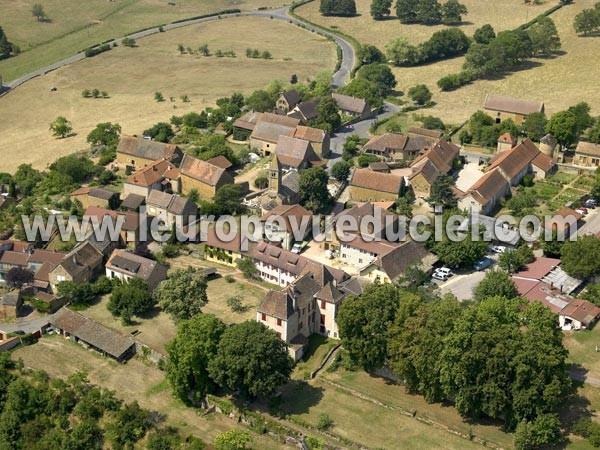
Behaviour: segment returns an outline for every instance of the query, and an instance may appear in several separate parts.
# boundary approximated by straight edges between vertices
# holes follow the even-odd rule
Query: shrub
[[[445,76],[438,80],[437,84],[439,88],[443,91],[450,91],[469,83],[474,80],[474,76],[471,72],[467,71],[463,71],[458,73]]]
[[[226,275],[224,278],[227,283],[233,283],[235,282],[235,278],[231,275]]]
[[[92,57],[109,50],[112,48],[109,44],[104,44],[98,47],[86,49],[84,53],[86,57]]]
[[[333,425],[333,421],[328,414],[324,413],[322,413],[318,415],[316,427],[320,430],[326,430],[330,429]]]

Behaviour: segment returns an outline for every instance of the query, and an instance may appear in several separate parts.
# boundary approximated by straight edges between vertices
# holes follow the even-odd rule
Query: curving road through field
[[[168,24],[163,27],[164,31],[175,29],[195,24],[235,17],[252,16],[263,17],[267,17],[288,22],[297,25],[301,25],[306,29],[313,32],[318,32],[324,35],[332,38],[342,51],[342,62],[340,68],[333,76],[332,84],[336,87],[344,87],[354,65],[355,57],[354,49],[349,42],[334,34],[304,22],[298,20],[288,15],[289,7],[283,7],[278,9],[253,11],[237,13],[226,14],[188,20],[176,23]],[[26,82],[38,76],[42,76],[49,72],[65,66],[82,60],[86,58],[85,54],[82,52],[63,60],[37,70],[4,84],[3,88],[13,89]],[[161,32],[157,26],[146,30],[119,38],[107,43],[111,45],[114,43],[120,44],[125,37],[138,39]]]

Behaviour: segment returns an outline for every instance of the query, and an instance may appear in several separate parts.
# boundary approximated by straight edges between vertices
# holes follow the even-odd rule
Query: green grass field
[[[46,0],[42,3],[50,21],[42,23],[37,21],[31,14],[32,2],[21,0],[0,0],[0,22],[10,41],[20,46],[22,54],[0,62],[0,72],[5,80],[11,80],[30,72],[73,55],[92,45],[146,28],[182,19],[233,8],[244,10],[252,10],[261,7],[281,6],[281,0],[188,0],[174,1],[175,5],[169,5],[168,0],[88,0],[84,1],[70,0]]]

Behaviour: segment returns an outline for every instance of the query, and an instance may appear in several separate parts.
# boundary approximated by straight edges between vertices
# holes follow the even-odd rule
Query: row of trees
[[[447,24],[457,24],[462,22],[462,16],[467,15],[467,7],[455,0],[449,0],[441,5],[438,0],[397,0],[396,7],[396,13],[401,22],[406,24],[417,23],[428,25],[434,25],[442,23]]]
[[[246,397],[268,396],[289,379],[293,365],[285,344],[274,332],[262,324],[254,321],[248,321],[228,327],[213,315],[200,314],[179,323],[176,337],[167,344],[168,359],[166,367],[167,377],[175,395],[184,402],[197,404],[203,400],[206,395],[219,387],[240,393]]]
[[[536,56],[547,56],[561,48],[561,42],[555,24],[549,17],[542,16],[526,30],[521,29],[504,31],[493,37],[493,30],[490,26],[486,26],[485,30],[478,30],[477,41],[468,49],[463,67],[463,73],[449,75],[439,80],[438,85],[442,90],[449,90],[454,89],[477,78],[483,78],[512,70],[529,58]]]
[[[562,344],[562,335],[556,324],[556,318],[550,310],[538,302],[530,303],[512,298],[514,286],[506,292],[511,297],[503,297],[502,280],[493,280],[489,287],[494,294],[468,306],[461,305],[455,298],[429,298],[426,293],[409,291],[389,284],[369,286],[360,297],[348,297],[340,308],[338,323],[343,344],[353,361],[369,371],[386,365],[414,392],[422,394],[428,402],[452,401],[461,415],[477,420],[486,417],[502,421],[509,430],[534,427],[538,431],[540,418],[553,424],[542,427],[552,436],[545,443],[556,443],[560,434],[560,427],[555,414],[565,397],[570,384],[566,371],[567,352]],[[511,281],[505,273],[491,272],[486,277],[501,277],[505,284]]]
[[[329,16],[352,16],[356,15],[356,5],[354,0],[321,0],[320,5],[320,11],[322,15]]]
[[[457,28],[451,28],[434,32],[431,37],[426,41],[416,46],[409,43],[407,39],[403,37],[392,40],[386,46],[386,53],[387,57],[394,65],[401,66],[405,65],[408,66],[416,65],[461,55],[468,51],[471,45],[470,39],[465,35],[463,31]]]

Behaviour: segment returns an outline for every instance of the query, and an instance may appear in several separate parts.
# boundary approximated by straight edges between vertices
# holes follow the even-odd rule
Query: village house
[[[109,208],[118,204],[119,196],[119,192],[107,189],[107,188],[94,186],[96,187],[82,187],[70,193],[71,200],[76,200],[80,202],[84,210],[90,206],[95,206],[105,208]]]
[[[117,278],[122,281],[126,282],[133,278],[137,278],[146,282],[151,290],[156,288],[160,282],[164,281],[167,277],[167,268],[158,262],[135,254],[128,251],[115,249],[105,265],[106,277],[110,279]]]
[[[382,158],[387,161],[411,160],[415,158],[430,145],[423,137],[410,137],[397,133],[387,133],[379,136],[374,136],[364,145],[363,149],[364,153],[371,154]]]
[[[288,117],[297,119],[306,124],[309,121],[318,117],[318,107],[321,99],[315,99],[313,100],[305,101],[301,102],[295,106],[292,110],[287,113]]]
[[[501,153],[511,149],[517,145],[517,139],[510,134],[510,132],[506,132],[500,136],[497,141],[497,153]]]
[[[309,260],[305,257],[291,252],[273,244],[263,241],[259,241],[252,252],[252,258],[257,268],[257,276],[264,281],[277,285],[281,287],[286,287],[293,282],[300,273]]]
[[[494,119],[497,125],[505,120],[512,119],[518,125],[522,124],[527,115],[540,112],[544,112],[544,103],[535,101],[519,99],[490,94],[487,94],[484,101],[483,110]]]
[[[224,155],[219,155],[214,157],[207,160],[208,163],[223,169],[225,170],[229,170],[233,168],[233,163],[227,159]]]
[[[237,260],[247,257],[251,257],[255,244],[243,233],[238,231],[232,239],[222,239],[218,236],[214,225],[211,224],[204,239],[204,258],[208,261],[233,267],[237,267]],[[224,232],[229,235],[229,229],[225,228]]]
[[[332,98],[336,101],[340,113],[350,116],[357,119],[365,119],[371,116],[371,112],[369,104],[367,100],[337,93],[332,93]]]
[[[278,159],[283,170],[285,171],[294,169],[298,171],[309,168],[323,165],[323,161],[314,151],[310,142],[306,140],[302,140],[287,136],[280,136],[274,151],[274,157]]]
[[[261,112],[250,111],[242,116],[233,123],[233,137],[235,140],[242,141],[248,140],[258,124],[261,123],[270,123],[278,125],[282,125],[293,129],[300,123],[300,119],[266,112],[265,113]],[[252,146],[257,147],[251,143]]]
[[[490,160],[490,164],[485,172],[491,172],[497,168],[507,181],[513,186],[518,185],[527,174],[531,174],[535,179],[542,179],[552,173],[556,170],[556,165],[554,160],[540,151],[530,139],[525,139],[519,144],[511,149],[498,154]]]
[[[130,193],[125,196],[121,202],[120,207],[121,210],[126,211],[134,212],[138,213],[145,204],[146,196],[137,194]]]
[[[180,226],[187,225],[189,221],[190,216],[197,216],[198,212],[197,205],[189,200],[176,194],[170,194],[156,190],[152,190],[149,195],[146,202],[148,215],[162,218],[167,226],[171,227],[176,224]]]
[[[349,198],[353,201],[395,201],[399,196],[402,190],[404,183],[404,178],[400,176],[371,170],[366,169],[356,169],[353,174],[350,182],[349,191]]]
[[[600,167],[600,144],[591,143],[589,142],[579,141],[575,151],[574,159],[573,160],[573,164],[581,166],[590,167]]]
[[[380,161],[375,161],[377,162],[373,162],[369,163],[368,169],[375,172],[386,173],[391,173],[390,167],[389,166],[386,162]]]
[[[198,191],[201,199],[208,200],[212,200],[218,189],[227,184],[233,184],[234,180],[227,170],[186,154],[183,159],[180,167],[181,181],[181,191],[184,195],[188,195],[194,189]]]
[[[136,248],[139,244],[142,238],[142,233],[146,232],[147,223],[142,223],[141,217],[138,213],[127,211],[116,211],[90,206],[85,210],[83,217],[88,219],[92,225],[94,219],[101,225],[104,220],[109,220],[115,225],[122,220],[122,225],[119,234],[119,240],[121,244],[131,248]]]
[[[464,195],[459,196],[458,201],[458,206],[461,210],[473,213],[487,215],[491,214],[496,208],[500,200],[509,196],[511,191],[509,182],[504,177],[498,169],[486,173],[476,182],[472,185]]]
[[[154,190],[165,191],[170,191],[174,190],[178,192],[176,184],[175,190],[166,175],[167,172],[178,171],[169,160],[164,159],[160,159],[150,163],[144,167],[127,177],[124,182],[122,193],[123,199],[133,194],[147,198],[150,192]],[[95,206],[104,207],[99,205],[89,205]]]
[[[10,292],[5,293],[0,296],[0,319],[4,320],[13,319],[17,318],[21,311],[23,305],[23,301],[20,290],[15,290]]]
[[[292,137],[295,131],[295,127],[291,127],[283,124],[261,121],[255,127],[250,137],[250,146],[253,148],[258,150],[261,155],[265,156],[269,156],[274,150],[280,137],[285,136]]]
[[[388,252],[381,255],[360,270],[360,276],[366,278],[371,282],[390,283],[398,281],[404,274],[408,268],[413,267],[426,273],[430,273],[434,264],[438,261],[438,258],[426,249],[424,245],[411,240],[405,242]]]
[[[417,137],[422,138],[429,142],[434,142],[439,140],[444,136],[444,132],[440,130],[432,130],[424,128],[416,127],[410,127],[407,133],[409,137]]]
[[[50,317],[49,321],[50,329],[62,336],[80,344],[86,348],[90,347],[102,354],[112,358],[119,362],[125,362],[135,354],[135,342],[129,337],[119,333],[97,322],[67,308],[63,307],[55,314]]]
[[[358,295],[363,291],[360,285],[341,270],[332,268],[318,263],[311,262],[305,266],[295,281],[282,291],[269,291],[257,309],[257,321],[264,324],[275,331],[280,339],[287,343],[290,355],[295,361],[299,360],[302,356],[309,337],[314,333],[339,340],[339,334],[336,320],[339,308],[347,294]]]
[[[458,158],[460,148],[457,146],[444,140],[440,140],[434,144],[417,157],[410,165],[412,173],[407,179],[416,197],[426,198],[429,197],[432,185],[439,175],[448,174],[452,169],[454,165],[454,161]]]
[[[320,129],[304,126],[297,126],[294,132],[293,137],[297,139],[301,139],[310,142],[311,145],[315,153],[321,158],[328,158],[330,155],[330,135],[325,131]]]
[[[600,316],[600,307],[586,300],[580,299],[574,299],[559,312],[559,325],[562,330],[587,330],[591,329]]]
[[[166,144],[138,137],[122,135],[116,151],[116,162],[120,165],[135,171],[140,169],[147,165],[152,164],[155,160],[166,159],[177,166],[183,155],[182,151],[176,145],[170,144]]]
[[[312,213],[296,203],[295,205],[280,205],[274,208],[265,214],[260,219],[264,226],[265,236],[269,236],[271,242],[278,242],[285,250],[291,250],[294,243],[306,239],[312,229]],[[296,230],[297,240],[293,231]],[[300,233],[303,228],[305,233]],[[268,219],[271,223],[266,223]]]
[[[88,242],[83,242],[67,253],[59,264],[49,272],[49,281],[55,293],[57,286],[60,282],[69,281],[78,284],[88,282],[92,280],[102,265],[104,255]]]
[[[292,110],[297,106],[300,101],[300,95],[298,91],[294,89],[292,89],[281,93],[279,97],[276,102],[276,109],[284,113],[287,113]]]

